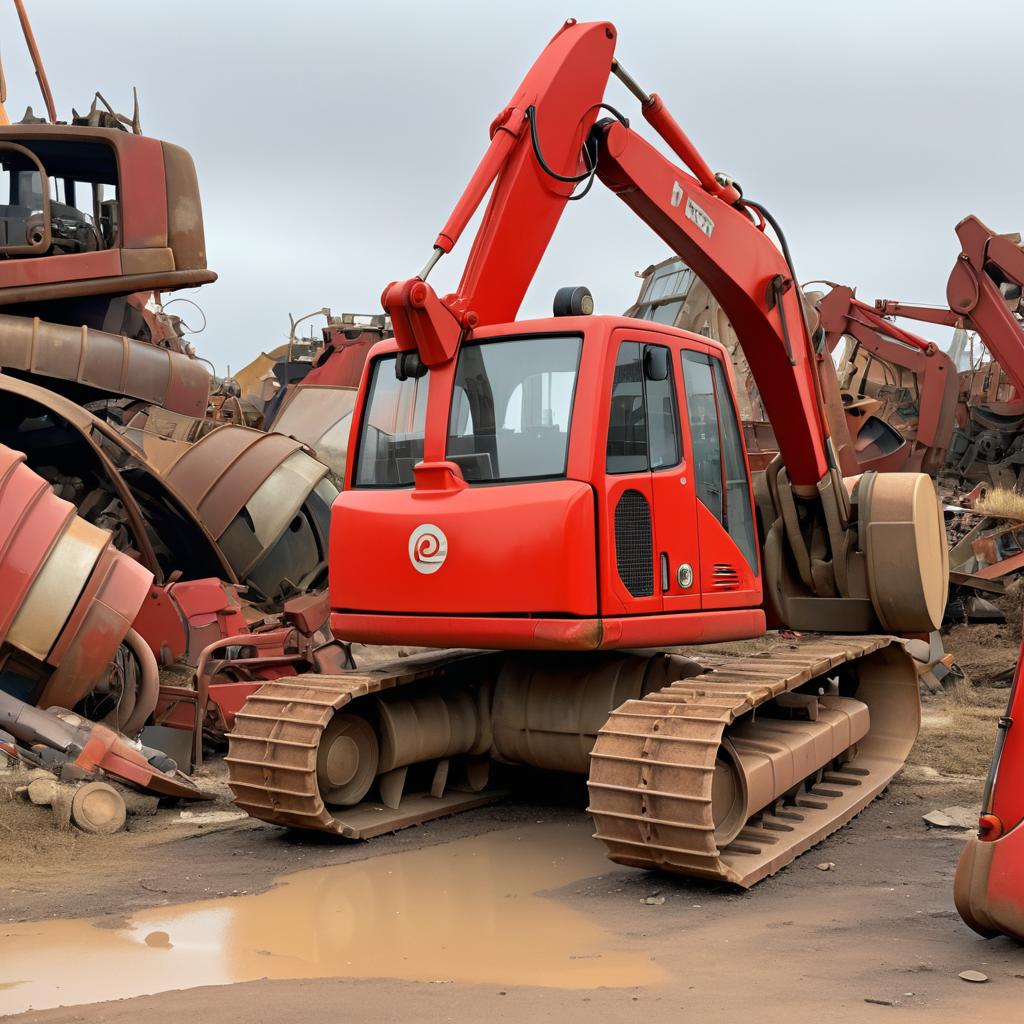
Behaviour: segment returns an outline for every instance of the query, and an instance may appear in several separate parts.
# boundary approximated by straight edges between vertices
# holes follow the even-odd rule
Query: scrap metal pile
[[[0,752],[77,784],[107,776],[164,795],[200,797],[188,774],[202,760],[203,738],[221,739],[261,674],[349,664],[347,652],[326,630],[327,531],[330,507],[338,489],[355,389],[368,347],[388,332],[387,318],[330,317],[320,346],[299,346],[295,359],[265,359],[271,380],[245,396],[239,380],[215,378],[185,339],[182,321],[167,310],[172,293],[216,280],[207,266],[199,191],[192,159],[181,147],[142,135],[137,104],[132,118],[117,114],[98,93],[88,113],[59,123],[27,21],[23,22],[49,115],[11,124],[0,106],[0,169],[8,191],[0,222]],[[257,655],[246,669],[222,677],[202,653],[211,643],[229,637]]]

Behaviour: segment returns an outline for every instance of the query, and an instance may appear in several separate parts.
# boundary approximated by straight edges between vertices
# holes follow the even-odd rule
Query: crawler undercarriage
[[[676,654],[506,655],[453,652],[417,655],[364,671],[286,676],[265,684],[249,698],[230,736],[230,783],[240,807],[270,823],[363,839],[479,805],[500,795],[488,787],[491,760],[588,775],[591,815],[613,861],[749,886],[771,874],[851,819],[887,785],[910,751],[919,727],[918,685],[913,660],[891,637],[814,635],[747,657],[702,656],[703,665]]]

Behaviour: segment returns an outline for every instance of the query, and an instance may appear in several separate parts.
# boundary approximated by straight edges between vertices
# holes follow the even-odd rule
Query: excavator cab
[[[482,328],[461,344],[457,359],[431,370],[394,340],[377,346],[366,369],[355,416],[358,426],[345,491],[333,508],[332,561],[346,570],[332,575],[333,627],[337,636],[378,643],[399,632],[407,642],[446,646],[581,649],[687,643],[755,636],[764,629],[758,543],[750,481],[728,355],[719,343],[675,328],[617,317],[569,316]]]

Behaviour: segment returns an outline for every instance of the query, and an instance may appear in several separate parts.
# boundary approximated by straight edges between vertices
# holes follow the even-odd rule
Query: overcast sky
[[[209,318],[196,347],[221,369],[238,366],[287,338],[288,317],[329,305],[336,311],[376,312],[385,283],[415,274],[486,145],[488,125],[564,18],[613,20],[619,31],[617,56],[647,90],[660,93],[713,168],[730,172],[783,223],[801,280],[823,277],[858,286],[858,295],[940,303],[957,251],[954,223],[972,212],[1000,231],[1024,229],[1024,137],[1017,119],[1024,81],[1019,4],[1011,2],[751,2],[472,3],[314,2],[259,4],[237,0],[26,0],[61,118],[86,109],[96,88],[118,109],[130,114],[132,85],[139,87],[144,132],[188,147],[197,165],[204,207],[209,264],[220,281],[189,294]],[[523,315],[546,315],[557,286],[584,283],[594,291],[598,312],[619,313],[636,298],[635,272],[669,254],[662,242],[598,185],[585,201],[570,205],[524,304]],[[0,27],[10,115],[17,121],[27,103],[42,109],[11,5],[1,4]],[[430,278],[441,293],[455,285],[469,236]],[[613,80],[605,98],[628,114],[636,102]]]

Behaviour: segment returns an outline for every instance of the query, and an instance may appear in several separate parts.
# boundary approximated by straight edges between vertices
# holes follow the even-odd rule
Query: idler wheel
[[[379,743],[375,732],[369,722],[359,716],[348,714],[334,715],[324,731],[317,754],[316,776],[320,793],[325,804],[336,806],[350,806],[358,803],[365,797],[377,773],[379,758]]]
[[[712,816],[715,829],[715,841],[720,849],[728,845],[741,831],[747,819],[747,789],[745,777],[738,764],[731,744],[724,740],[715,764],[712,784]]]

